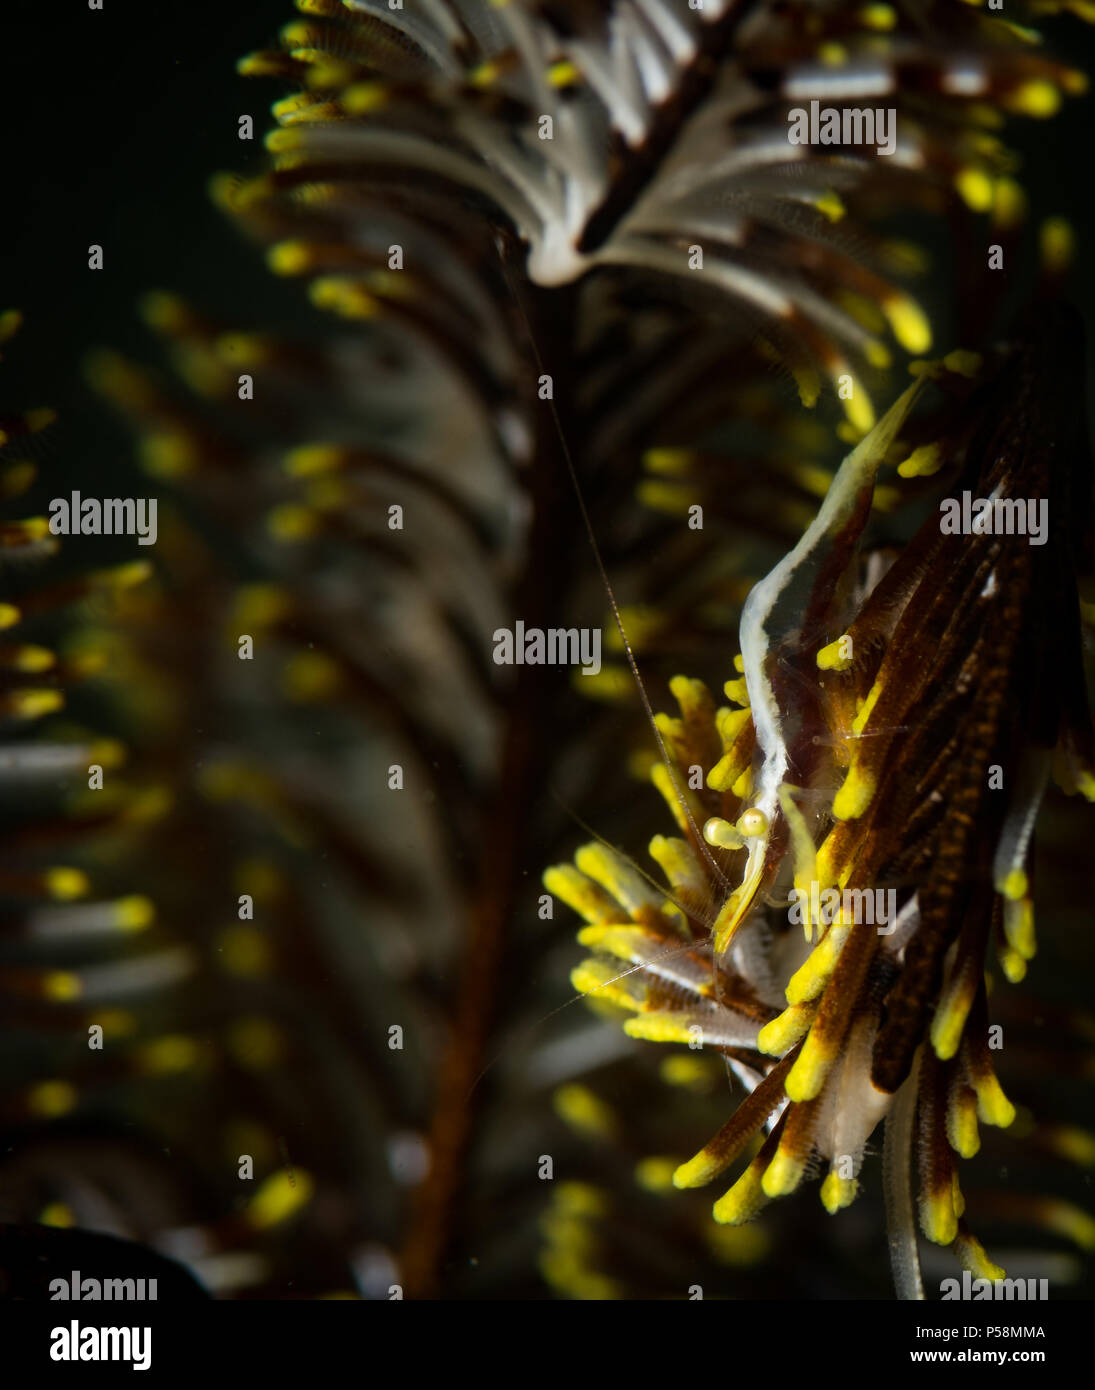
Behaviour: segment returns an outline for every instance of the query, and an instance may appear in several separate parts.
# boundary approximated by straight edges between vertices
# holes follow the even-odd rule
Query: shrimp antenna
[[[677,772],[660,730],[627,633],[594,529],[570,449],[565,436],[554,399],[548,403],[596,567],[605,590],[639,696],[682,813],[707,864],[721,887],[728,890],[732,887],[711,853],[693,816],[678,779]],[[505,257],[503,240],[500,234],[496,241],[504,278],[521,315],[537,367],[542,370],[544,364],[524,306],[511,279]]]

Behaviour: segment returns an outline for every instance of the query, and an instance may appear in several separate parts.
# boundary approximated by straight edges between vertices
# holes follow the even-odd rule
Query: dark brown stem
[[[454,1232],[458,1204],[466,1182],[466,1163],[485,1089],[476,1085],[483,1071],[498,1001],[498,984],[531,848],[527,840],[534,820],[529,801],[545,783],[552,743],[547,734],[562,678],[558,669],[521,665],[509,697],[500,775],[490,805],[485,807],[480,830],[482,852],[467,920],[462,976],[448,1040],[440,1066],[429,1143],[431,1171],[418,1192],[401,1261],[401,1278],[406,1298],[441,1297],[443,1261]],[[573,506],[558,434],[548,404],[537,399],[536,382],[539,372],[530,358],[530,408],[538,418],[538,444],[530,479],[534,509],[525,569],[514,600],[514,614],[530,626],[549,627],[561,618],[572,565],[562,537],[569,531]],[[571,355],[574,290],[551,291],[549,306],[534,302],[528,311],[545,371],[552,373],[558,414],[565,423],[573,396],[567,378]]]

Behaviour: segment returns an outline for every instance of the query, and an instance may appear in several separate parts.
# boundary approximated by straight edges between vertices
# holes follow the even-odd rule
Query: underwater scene
[[[0,55],[6,152],[0,242],[0,1301],[74,1301],[1043,1300],[1090,1300],[1095,1239],[1095,552],[1090,464],[1095,6],[1088,0],[296,0],[166,5],[9,6]]]

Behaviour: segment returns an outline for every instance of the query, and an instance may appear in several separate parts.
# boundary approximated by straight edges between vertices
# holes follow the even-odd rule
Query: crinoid
[[[85,849],[52,880],[35,806],[13,808],[11,850],[30,856],[34,893],[80,888],[98,867],[123,913],[72,914],[74,967],[58,985],[40,932],[17,938],[19,987],[71,994],[35,1002],[26,1027],[42,1037],[17,1070],[13,1199],[19,1218],[102,1222],[178,1256],[222,1297],[679,1297],[694,1284],[732,1295],[863,1296],[877,1288],[884,1238],[866,1193],[837,1225],[815,1207],[773,1202],[757,1224],[734,1226],[820,1169],[830,1211],[872,1185],[865,1158],[882,1118],[899,1291],[918,1283],[909,1165],[917,1161],[922,1229],[981,1271],[990,1267],[965,1225],[953,1161],[1011,1113],[992,1069],[990,1034],[1012,991],[989,995],[981,967],[993,941],[1012,981],[1033,952],[1031,827],[1048,778],[1091,792],[1073,573],[1083,518],[1078,359],[1065,326],[989,333],[1001,256],[1019,298],[1028,215],[1008,117],[1049,117],[1086,82],[1016,21],[951,0],[888,4],[658,0],[301,0],[278,45],[239,60],[251,93],[277,83],[261,171],[212,178],[212,199],[281,281],[260,308],[236,313],[229,286],[166,287],[141,302],[152,347],[93,354],[87,377],[125,422],[161,502],[154,568],[122,566],[110,612],[73,615],[73,646],[95,667],[92,704],[127,769],[48,822]],[[953,499],[1034,500],[1031,524],[1046,540],[939,528],[944,488]],[[662,793],[678,829],[650,842],[659,878],[599,840],[569,863],[577,814],[630,850],[651,834],[633,774]],[[554,915],[565,900],[587,917],[576,984],[606,1025],[567,990],[575,943]],[[1029,1145],[1081,1152],[1085,1136],[1040,1125]],[[675,1043],[654,1102],[651,1050],[634,1038]],[[93,1015],[77,976],[110,955]],[[737,1179],[717,1204],[689,1189],[725,1173]],[[668,677],[681,716],[652,716]],[[1081,1229],[1073,1207],[1055,1207],[1057,1229]],[[933,339],[969,348],[927,363]],[[112,1162],[134,1176],[124,1193],[109,1187]],[[992,1208],[1021,1211],[1025,1182]],[[88,1054],[89,1026],[103,1026],[107,1049]],[[24,548],[43,522],[7,528]],[[724,1061],[739,1088],[727,1119]],[[1065,261],[1059,222],[1044,240]]]
[[[966,1224],[956,1162],[979,1149],[978,1123],[1008,1127],[1016,1117],[992,1066],[1003,1029],[990,1023],[984,968],[993,947],[1008,981],[1020,981],[1034,952],[1031,858],[1033,828],[1051,771],[1063,789],[1095,800],[1092,730],[1084,684],[1075,567],[1083,556],[1092,485],[1081,419],[1083,347],[1069,318],[1049,311],[1025,340],[982,371],[961,354],[952,363],[966,375],[921,363],[921,376],[843,462],[815,520],[792,551],[751,592],[742,612],[737,677],[725,683],[730,705],[718,708],[704,684],[681,677],[670,684],[682,713],[656,719],[664,758],[651,769],[683,838],[654,837],[649,850],[666,877],[662,886],[599,843],[545,875],[545,885],[587,918],[580,940],[596,953],[573,977],[578,990],[626,1010],[629,1036],[721,1051],[747,1094],[716,1136],[671,1175],[679,1189],[708,1184],[747,1155],[748,1164],[713,1208],[718,1222],[740,1225],[823,1164],[822,1201],[832,1214],[854,1201],[867,1142],[886,1117],[884,1173],[898,1295],[922,1296],[909,1194],[909,1170],[915,1157],[920,1231],[932,1242],[951,1246],[975,1278],[1002,1278]],[[872,503],[880,468],[921,475],[926,457],[946,494],[895,556],[871,547]],[[948,527],[953,495],[986,499],[981,526]],[[917,396],[931,377],[948,398],[928,421],[909,420]],[[1071,1230],[1085,1244],[1087,1223],[1076,1213]]]
[[[1006,240],[1022,202],[1006,148],[994,133],[1005,111],[1048,116],[1083,76],[1026,49],[999,23],[950,4],[900,10],[668,4],[433,6],[394,16],[376,5],[306,5],[314,18],[284,31],[285,53],[257,53],[241,65],[249,75],[296,75],[304,91],[275,105],[271,170],[251,182],[218,181],[216,195],[252,234],[267,242],[273,270],[309,279],[313,302],[382,332],[403,331],[484,407],[490,447],[519,486],[528,481],[535,518],[517,553],[545,588],[511,586],[502,601],[524,628],[570,620],[584,600],[559,565],[561,440],[590,500],[593,531],[609,538],[608,568],[640,596],[660,585],[662,604],[638,639],[647,651],[722,624],[746,586],[741,553],[719,548],[726,530],[790,534],[829,474],[791,462],[771,441],[791,435],[785,404],[773,408],[761,364],[776,360],[811,406],[828,383],[844,405],[844,438],[855,441],[875,423],[867,384],[884,385],[892,347],[922,353],[931,341],[927,318],[899,281],[917,257],[871,230],[883,211],[990,212]],[[751,772],[755,740],[762,752],[745,881],[731,894],[725,847],[694,846],[727,894],[714,927],[720,956],[783,862],[791,824],[804,843],[825,814],[815,786],[808,811],[787,802],[790,723],[820,737],[827,716],[843,721],[832,737],[858,771],[856,696],[851,675],[829,692],[834,711],[798,708],[787,691],[752,723],[742,710],[707,730],[705,751],[728,756],[715,775],[724,798]],[[504,955],[499,913],[504,864],[525,855],[486,810],[517,788],[505,780],[479,802],[478,821],[490,835],[482,879],[493,906],[472,904],[470,960],[432,1129],[433,1166],[408,1248],[412,1289],[434,1288],[468,1132],[467,1093],[485,1057],[486,986]],[[760,432],[749,461],[762,475],[714,506],[720,524],[702,536],[704,509],[686,499],[690,536],[617,525],[614,490],[641,456],[654,473],[646,491],[671,512],[687,497],[688,450],[658,450],[745,425]],[[869,98],[893,112],[895,145],[803,145],[787,135],[805,102],[847,113]],[[825,1066],[820,1063],[778,1163],[789,1188],[808,1159]],[[552,678],[524,670],[510,694],[511,733],[536,714]],[[824,1041],[829,1064],[845,1043],[842,1013],[830,1038],[818,1022],[793,1086]],[[749,679],[758,681],[769,642],[763,614],[747,630]],[[521,751],[524,786],[548,770],[523,733],[502,750]],[[875,987],[868,953],[856,941],[840,968]],[[820,588],[847,574],[850,538],[837,546]],[[854,1168],[870,1126],[866,1112],[844,1142]],[[855,1181],[851,1172],[825,1188],[839,1206]],[[898,425],[894,416],[866,449],[883,453]],[[834,956],[840,929],[818,947],[821,956]],[[862,1028],[854,1040],[858,1056],[872,1045]],[[645,1011],[633,1028],[659,1026]],[[811,1018],[805,995],[794,1022]],[[928,1006],[922,980],[914,1007]]]

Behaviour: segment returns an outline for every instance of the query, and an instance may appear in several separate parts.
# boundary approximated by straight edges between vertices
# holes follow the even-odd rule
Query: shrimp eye
[[[717,817],[711,817],[703,826],[703,837],[707,843],[719,848],[732,849],[741,849],[742,841],[739,831],[727,820]]]
[[[738,821],[736,827],[740,835],[747,838],[762,836],[768,829],[768,818],[764,812],[756,808],[749,808],[743,812]]]

